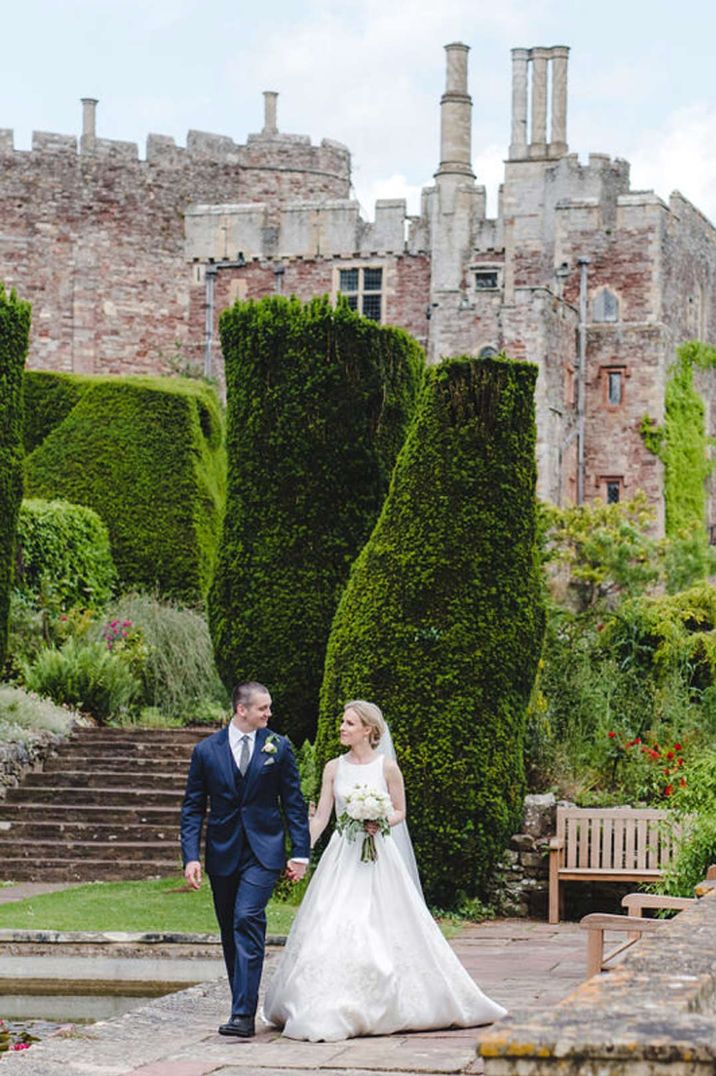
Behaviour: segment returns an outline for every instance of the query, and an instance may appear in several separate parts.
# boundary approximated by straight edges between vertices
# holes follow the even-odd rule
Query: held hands
[[[200,888],[202,880],[202,873],[200,861],[191,861],[186,864],[184,872],[186,880],[190,887],[197,890]]]
[[[293,860],[289,860],[285,870],[285,875],[291,882],[295,883],[300,882],[303,878],[305,876],[308,864],[304,863],[299,863]]]
[[[380,830],[379,824],[375,821],[364,821],[364,829],[369,835],[374,837]]]

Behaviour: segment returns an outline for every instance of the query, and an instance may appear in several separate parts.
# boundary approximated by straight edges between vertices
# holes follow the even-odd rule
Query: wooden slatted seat
[[[667,810],[622,807],[618,808],[593,808],[557,807],[557,834],[550,842],[549,883],[549,923],[558,923],[563,913],[563,891],[560,887],[564,881],[635,882],[649,883],[660,879],[671,860],[683,828]]]

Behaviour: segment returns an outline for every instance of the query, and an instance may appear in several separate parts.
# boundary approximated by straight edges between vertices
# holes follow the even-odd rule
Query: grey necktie
[[[243,778],[248,768],[250,759],[249,742],[249,735],[244,735],[241,739],[241,745],[239,761],[239,769]]]

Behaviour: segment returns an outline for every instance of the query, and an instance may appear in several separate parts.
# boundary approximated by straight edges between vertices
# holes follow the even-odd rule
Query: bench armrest
[[[633,893],[625,896],[622,900],[622,906],[626,908],[629,914],[640,916],[643,909],[651,909],[682,910],[695,902],[695,898],[686,898],[645,893]]]
[[[549,852],[558,851],[564,848],[565,844],[564,839],[555,836],[550,838],[549,847]]]
[[[650,919],[645,919],[641,917],[602,913],[592,913],[580,919],[579,927],[586,930],[637,931],[641,933],[648,933],[660,929],[667,924],[668,920]]]

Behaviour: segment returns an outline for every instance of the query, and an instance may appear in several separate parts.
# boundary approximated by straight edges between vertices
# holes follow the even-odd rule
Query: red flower
[[[664,789],[663,792],[664,796],[668,797],[672,795],[674,790],[672,784],[668,784]]]
[[[600,623],[596,625],[596,630],[599,632],[603,631],[604,627],[604,623]]]
[[[673,748],[675,752],[679,752],[683,750],[681,743],[675,743]]]
[[[680,779],[679,783],[681,787],[686,787],[687,783],[686,778],[682,776]]]
[[[684,761],[683,757],[677,759],[677,765],[678,767],[682,767],[684,765]]]
[[[666,757],[668,760],[672,760],[675,756],[673,751],[668,751]]]
[[[640,737],[636,737],[633,742],[635,744],[641,744],[642,742],[641,738]]]
[[[616,737],[616,733],[613,731],[609,731],[608,733],[608,737],[610,738],[614,738]]]

